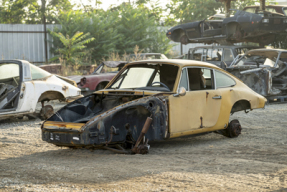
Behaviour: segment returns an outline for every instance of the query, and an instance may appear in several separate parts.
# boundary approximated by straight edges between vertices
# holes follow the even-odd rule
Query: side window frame
[[[192,58],[190,59],[198,61],[202,61],[202,57],[204,53],[204,49],[199,47],[200,48],[194,48],[192,51]],[[194,58],[194,54],[199,54],[194,52],[199,51],[200,50],[201,51],[200,55],[201,53],[200,60]]]
[[[230,75],[229,75],[217,70],[213,69],[215,71],[213,73],[215,85],[215,89],[225,88],[232,87],[233,87],[238,84],[236,82]],[[233,86],[230,85],[231,86],[223,86],[225,87],[221,86],[219,87],[217,86],[216,75],[217,72],[222,74],[228,77],[233,80],[234,84]]]
[[[178,84],[177,91],[178,92],[180,84],[182,77],[183,72],[184,68],[186,70],[188,89],[187,88],[186,92],[195,91],[202,91],[211,90],[215,90],[217,89],[216,82],[215,74],[215,70],[212,68],[197,66],[190,66],[182,68],[180,79]],[[211,71],[211,80],[213,84],[213,88],[209,89],[195,90],[190,90],[189,80],[188,69],[190,68],[194,68],[207,69]]]
[[[177,93],[179,91],[180,85],[182,78],[184,69],[186,72],[186,77],[188,89],[186,89],[186,92],[190,91],[189,90],[189,79],[187,69],[187,67],[184,67],[183,69],[182,67],[180,79],[178,84]]]

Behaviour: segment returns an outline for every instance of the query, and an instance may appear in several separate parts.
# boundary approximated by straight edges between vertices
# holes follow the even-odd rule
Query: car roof
[[[113,68],[120,67],[124,66],[127,62],[128,61],[103,61],[102,64],[107,65],[105,66]]]
[[[189,48],[191,49],[200,48],[259,48],[259,46],[245,45],[204,45],[202,46],[197,46],[193,48]]]
[[[250,50],[247,52],[246,53],[246,54],[254,52],[262,51],[266,51],[264,52],[269,51],[283,52],[287,52],[287,50],[281,49],[270,49],[263,48],[259,49],[256,49]]]
[[[267,5],[264,7],[287,7],[287,5]],[[251,5],[253,6],[248,6],[244,7],[244,9],[247,8],[251,8],[255,7],[255,8],[260,6],[258,5]]]
[[[160,55],[163,53],[139,53],[136,55],[142,56],[155,55]],[[130,56],[135,56],[135,54],[130,54]]]
[[[189,66],[200,66],[213,68],[220,69],[222,69],[216,66],[216,65],[205,62],[198,61],[194,60],[190,60],[176,59],[159,59],[155,60],[144,60],[132,62],[126,65],[141,64],[145,64],[147,63],[154,64],[152,63],[157,64],[159,63],[164,64],[175,64],[182,67]]]

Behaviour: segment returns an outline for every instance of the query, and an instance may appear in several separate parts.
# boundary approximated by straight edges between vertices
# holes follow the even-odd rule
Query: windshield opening
[[[3,63],[5,64],[0,64],[0,86],[4,84],[10,85],[15,87],[19,85],[20,79],[20,69],[18,64],[10,63]]]
[[[278,56],[278,52],[276,51],[257,51],[259,52],[254,52],[248,53],[241,58],[236,64],[237,66],[250,65],[255,65],[259,66],[261,65],[273,67],[277,67],[275,66]]]
[[[126,89],[141,90],[164,91],[172,91],[175,83],[178,71],[178,66],[171,65],[165,64],[141,64],[139,65],[132,65],[125,69],[117,78],[111,86],[110,89]]]
[[[102,65],[97,69],[99,70],[94,71],[92,74],[108,73],[117,73],[120,69],[120,67],[107,67],[109,66],[102,64],[104,65]]]

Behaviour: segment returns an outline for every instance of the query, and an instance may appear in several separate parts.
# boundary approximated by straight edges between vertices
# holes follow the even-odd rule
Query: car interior
[[[189,90],[193,91],[194,90],[201,90],[212,89],[214,88],[214,84],[212,80],[213,78],[212,79],[213,73],[212,75],[212,70],[200,68],[188,68],[189,86]]]
[[[3,63],[5,64],[0,64],[0,110],[11,109],[16,108],[18,101],[18,96],[20,92],[20,79],[19,66],[18,64],[10,63]]]

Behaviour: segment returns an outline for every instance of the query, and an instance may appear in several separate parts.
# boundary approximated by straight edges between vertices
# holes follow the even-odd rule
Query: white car
[[[21,117],[25,115],[31,115],[35,114],[36,106],[38,102],[42,102],[42,106],[41,113],[42,117],[46,118],[53,114],[53,109],[51,105],[44,106],[44,101],[56,100],[60,100],[67,101],[76,99],[82,97],[80,89],[74,86],[75,85],[72,80],[67,79],[63,77],[53,75],[46,71],[41,69],[35,65],[31,64],[27,61],[21,60],[1,60],[0,63],[0,120],[5,119],[11,117]]]

